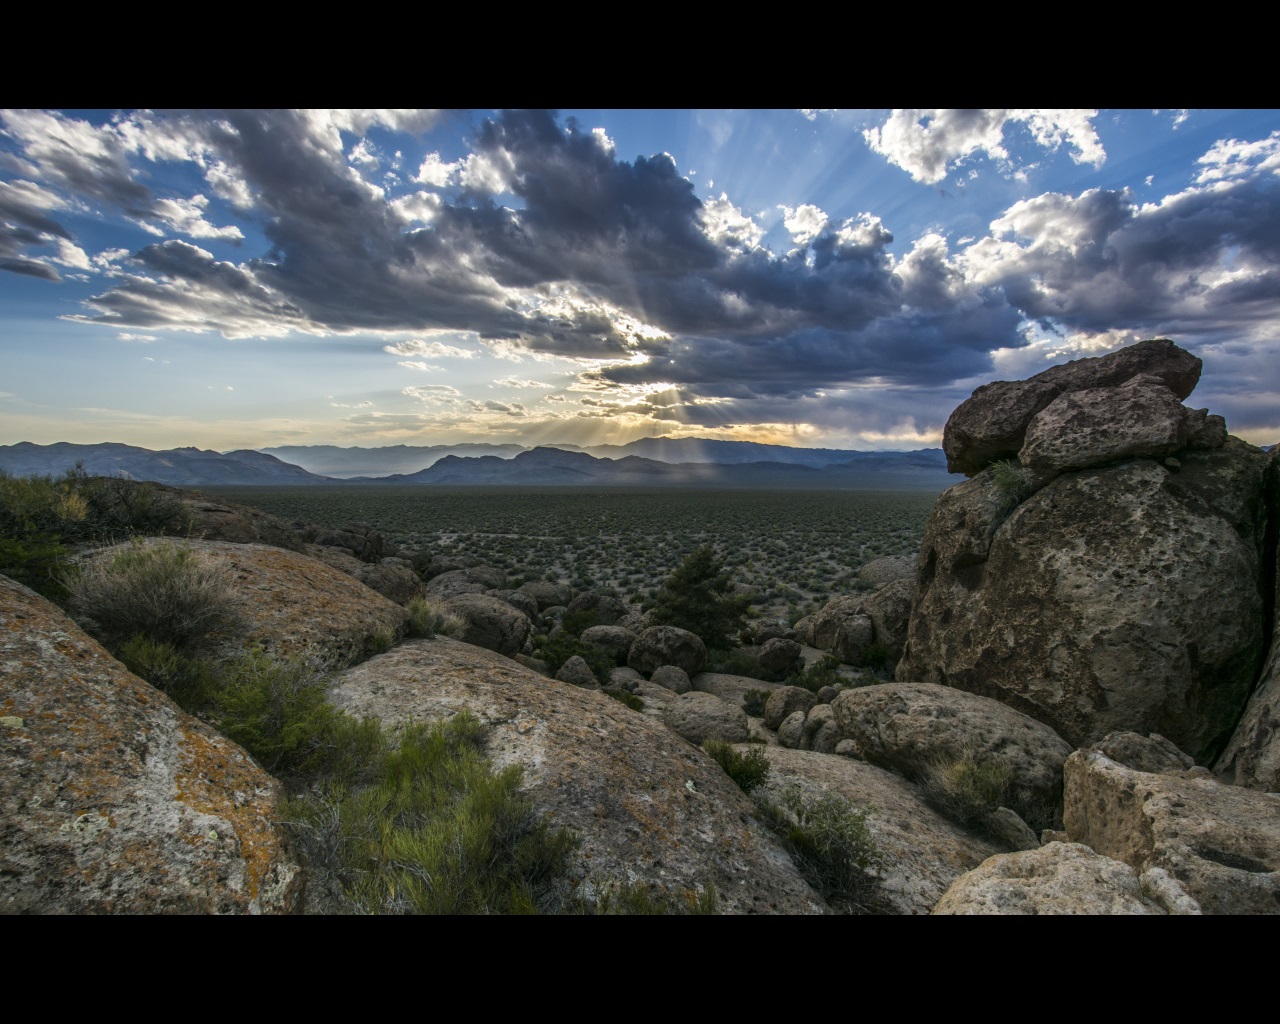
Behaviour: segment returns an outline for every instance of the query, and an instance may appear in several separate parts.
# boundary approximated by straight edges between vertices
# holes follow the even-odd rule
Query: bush
[[[857,913],[874,912],[875,890],[882,859],[867,823],[867,811],[859,808],[843,797],[827,792],[815,800],[805,798],[798,787],[789,785],[782,795],[780,804],[766,801],[759,804],[764,821],[782,839],[803,877],[837,909]]]
[[[534,641],[535,655],[546,663],[551,674],[558,672],[565,662],[575,655],[582,657],[602,686],[609,686],[612,671],[616,666],[613,658],[599,647],[585,643],[567,631],[538,636]]]
[[[194,648],[205,644],[238,621],[232,577],[225,569],[205,562],[192,551],[168,542],[144,546],[136,544],[109,557],[101,556],[84,565],[77,574],[66,582],[71,608],[90,620],[95,630],[108,645],[118,645],[139,634],[154,642],[171,644],[178,648]]]
[[[167,694],[187,712],[194,713],[204,709],[213,700],[216,689],[216,669],[207,659],[183,654],[171,643],[154,641],[139,633],[128,640],[115,652],[120,661],[134,674]]]
[[[674,896],[660,890],[657,894],[641,883],[626,882],[602,886],[592,899],[580,894],[561,912],[597,916],[617,916],[714,915],[718,913],[718,891],[712,883]]]
[[[939,812],[964,827],[982,829],[990,813],[1002,806],[1012,806],[1013,772],[1008,766],[990,762],[978,762],[969,753],[956,758],[936,760],[922,771],[919,782],[926,798]]]
[[[372,913],[475,914],[535,913],[554,904],[556,884],[578,839],[565,830],[553,831],[518,791],[523,771],[516,765],[495,773],[481,751],[483,729],[474,717],[464,711],[448,721],[406,726],[397,749],[382,757],[374,783],[356,791],[339,788],[291,801],[285,809],[308,856],[339,879],[348,899],[357,910]]]
[[[787,684],[801,687],[816,693],[826,686],[846,683],[847,681],[839,672],[841,661],[833,655],[825,654],[816,662],[807,668],[803,668],[794,673],[785,680]]]
[[[643,699],[624,689],[614,687],[610,687],[603,690],[602,692],[628,707],[630,709],[638,712],[643,711],[645,705]]]
[[[717,740],[705,740],[702,747],[725,771],[729,776],[746,794],[766,783],[770,770],[770,762],[762,750],[754,749],[745,754],[741,754],[729,743]]]
[[[1034,492],[1029,474],[1014,460],[1001,460],[990,465],[991,481],[995,490],[995,500],[998,514],[1006,516]]]
[[[651,612],[651,622],[656,625],[672,625],[696,633],[709,648],[727,649],[743,627],[749,599],[732,593],[733,583],[732,574],[709,546],[702,546],[693,551],[670,576],[657,593]]]
[[[743,696],[743,709],[748,716],[759,718],[763,717],[769,696],[771,691],[759,689],[748,689]]]
[[[454,612],[440,611],[424,597],[414,597],[406,607],[409,614],[408,627],[408,635],[412,637],[431,638],[439,634],[459,640],[464,635],[467,624],[463,617]]]

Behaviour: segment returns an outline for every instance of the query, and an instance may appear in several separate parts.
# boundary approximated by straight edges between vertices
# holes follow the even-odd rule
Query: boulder
[[[578,655],[574,655],[565,660],[555,675],[555,680],[590,689],[599,688],[600,684],[594,673],[586,661]]]
[[[388,564],[385,559],[377,564],[363,563],[353,574],[356,579],[398,605],[408,605],[413,599],[425,596],[425,588],[420,578],[410,569],[399,565]]]
[[[1173,902],[1173,909],[1161,903],[1162,891],[1155,887],[1144,893],[1143,881],[1130,865],[1098,854],[1081,844],[1056,842],[1039,849],[993,856],[954,882],[931,912],[936,915],[1087,915],[1161,915],[1198,912],[1184,899]]]
[[[857,581],[866,587],[879,588],[889,583],[902,580],[914,580],[916,570],[915,557],[900,555],[887,555],[875,558],[860,568],[857,573]]]
[[[1023,816],[1042,817],[1046,806],[1051,812],[1060,799],[1063,765],[1073,749],[1049,727],[994,700],[944,686],[930,684],[890,683],[845,690],[830,705],[841,739],[851,739],[855,755],[879,766],[903,772],[908,778],[919,778],[932,767],[968,758],[979,765],[994,764],[1009,769],[1014,785],[1011,807]]]
[[[525,615],[536,627],[540,621],[537,601],[526,593],[518,591],[495,591],[493,596],[499,596]]]
[[[373,717],[392,727],[407,721],[427,722],[468,710],[488,728],[485,751],[497,769],[519,764],[525,774],[522,788],[537,812],[582,838],[571,867],[578,894],[587,896],[628,881],[678,900],[711,884],[717,888],[721,913],[821,914],[825,904],[802,879],[774,838],[753,818],[753,804],[710,757],[646,715],[634,713],[606,695],[549,680],[491,652],[444,638],[408,642],[337,676],[329,692],[333,703],[355,717]]]
[[[361,561],[373,563],[381,560],[388,552],[381,533],[368,524],[358,523],[349,523],[337,530],[326,530],[318,533],[314,539],[315,544],[345,549]]]
[[[624,661],[637,635],[630,630],[616,625],[597,625],[585,629],[580,637],[583,642],[602,651],[616,661]]]
[[[1095,748],[1073,752],[1065,765],[1064,823],[1070,838],[1108,857],[1123,861],[1140,873],[1153,869],[1163,869],[1206,914],[1280,914],[1280,793],[1270,794],[1221,783],[1201,769],[1152,773],[1138,771],[1116,762]]]
[[[709,739],[734,743],[745,741],[749,735],[749,727],[746,713],[739,707],[706,693],[690,691],[679,695],[678,699],[667,704],[663,712],[662,719],[666,726],[696,746]]]
[[[817,702],[816,694],[799,686],[783,685],[774,690],[767,699],[764,717],[767,728],[778,729],[785,719],[797,711],[807,713]]]
[[[778,802],[792,786],[805,799],[814,800],[831,793],[866,811],[868,832],[881,860],[872,909],[886,914],[927,915],[955,879],[1000,851],[993,845],[970,835],[941,816],[925,802],[916,787],[898,775],[865,763],[808,751],[762,746],[772,768],[765,785],[755,792],[762,799]],[[756,748],[737,747],[740,752]]]
[[[518,592],[526,594],[536,601],[540,612],[554,606],[567,606],[572,598],[572,590],[567,584],[538,580],[533,580],[523,584],[518,588]]]
[[[688,674],[682,669],[673,665],[664,665],[654,670],[650,681],[655,684],[666,688],[678,694],[689,693],[692,687]]]
[[[1161,734],[1201,761],[1221,752],[1243,707],[1261,657],[1262,625],[1259,558],[1263,454],[1242,444],[1206,452],[1185,452],[1178,474],[1147,458],[1062,475],[1008,513],[989,470],[941,494],[926,527],[906,648],[896,670],[897,680],[938,683],[992,697],[1045,723],[1074,745],[1083,745],[1116,730]],[[1209,460],[1237,484],[1218,495],[1195,494],[1181,479],[1187,468]]]
[[[752,690],[770,692],[781,687],[781,683],[760,680],[750,677],[721,673],[702,672],[692,677],[690,681],[693,689],[709,693],[742,706],[747,693]]]
[[[617,598],[594,590],[588,590],[574,597],[567,606],[568,613],[595,613],[600,624],[613,625],[629,613],[625,603]]]
[[[800,645],[793,640],[778,636],[765,641],[758,652],[757,659],[762,669],[771,675],[785,676],[803,666],[803,659]]]
[[[47,914],[198,914],[293,913],[300,906],[302,877],[281,825],[280,786],[239,747],[183,711],[161,693],[127,671],[58,608],[8,577],[0,577],[0,912]]]
[[[527,616],[502,599],[483,594],[464,593],[446,599],[442,604],[444,612],[453,612],[465,618],[466,624],[461,640],[510,657],[521,652],[532,629],[532,624]]]
[[[672,626],[653,626],[644,630],[631,645],[627,660],[629,666],[648,676],[661,665],[675,665],[681,668],[691,677],[698,673],[706,663],[707,655],[705,644],[695,633]]]
[[[487,582],[483,582],[475,577],[471,569],[463,568],[443,572],[428,579],[425,585],[426,596],[433,598],[449,598],[466,594],[483,594],[492,589]]]
[[[952,413],[944,428],[943,444],[949,471],[973,476],[997,460],[1016,458],[1023,446],[1028,427],[1036,416],[1062,394],[1092,389],[1117,387],[1143,374],[1157,379],[1178,401],[1188,397],[1200,378],[1201,360],[1165,339],[1145,341],[1100,357],[1079,359],[1050,368],[1024,381],[991,383],[980,387]]]

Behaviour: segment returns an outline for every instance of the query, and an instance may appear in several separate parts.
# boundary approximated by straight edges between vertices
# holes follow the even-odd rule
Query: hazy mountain
[[[395,474],[411,474],[433,465],[442,458],[452,455],[469,456],[494,456],[508,460],[528,448],[521,444],[463,443],[448,445],[418,446],[398,445],[372,448],[354,447],[345,448],[329,445],[299,445],[262,448],[258,450],[303,468],[309,472],[339,479],[358,477],[379,477]]]
[[[48,445],[21,442],[10,446],[0,446],[0,469],[14,476],[59,475],[80,463],[92,475],[119,476],[180,486],[198,486],[210,484],[248,485],[297,484],[321,484],[335,482],[261,452],[245,450],[223,453],[189,447],[158,451],[117,443],[86,445],[62,442]]]
[[[854,455],[895,455],[900,453],[865,453],[849,450],[802,448],[762,443],[691,438],[641,438],[623,445],[578,446],[569,444],[553,444],[548,447],[586,452],[599,458],[615,459],[628,456],[635,456],[672,464],[697,463],[711,463],[727,465],[760,462],[784,463],[817,467],[849,461]]]

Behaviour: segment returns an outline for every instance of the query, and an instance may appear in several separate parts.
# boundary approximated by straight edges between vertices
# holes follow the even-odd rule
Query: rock
[[[425,586],[426,595],[434,599],[449,598],[466,594],[484,594],[492,587],[476,578],[471,569],[464,568],[444,572],[427,579]]]
[[[321,532],[314,538],[314,543],[320,545],[338,547],[346,550],[363,562],[379,562],[387,553],[384,540],[381,533],[368,524],[350,523],[337,530],[329,530]]]
[[[916,571],[915,558],[910,556],[896,555],[888,555],[875,558],[859,569],[857,573],[857,580],[863,585],[874,588],[879,588],[889,583],[900,581],[914,581]]]
[[[281,826],[280,787],[241,748],[179,709],[167,697],[127,671],[58,608],[5,576],[0,581],[0,912],[52,914],[215,914],[296,912],[301,900],[302,876]]]
[[[1040,849],[1041,843],[1036,834],[1021,816],[1009,807],[999,807],[987,815],[984,825],[988,835],[1007,849],[1013,851],[1031,850]]]
[[[410,569],[392,564],[387,564],[385,560],[376,564],[361,563],[360,567],[353,575],[367,586],[397,604],[406,605],[415,598],[425,597],[425,588],[419,577]]]
[[[762,798],[777,802],[792,785],[807,799],[814,800],[829,792],[866,811],[868,832],[883,862],[873,897],[877,912],[896,914],[928,914],[954,880],[999,851],[994,845],[969,835],[939,815],[923,799],[915,786],[893,773],[862,762],[812,752],[770,746],[762,747],[772,766],[767,783],[755,792]]]
[[[767,699],[764,717],[766,726],[771,729],[778,729],[784,720],[796,711],[807,713],[817,702],[816,694],[802,687],[783,685],[773,691]]]
[[[573,655],[565,661],[555,675],[555,680],[590,689],[597,689],[601,687],[594,673],[586,661],[578,655]]]
[[[932,767],[968,758],[977,764],[995,764],[1009,769],[1014,787],[1010,806],[1024,817],[1041,817],[1057,805],[1061,793],[1063,764],[1073,749],[1050,728],[994,700],[939,685],[900,683],[889,683],[845,690],[830,705],[841,737],[852,740],[857,756],[877,765],[902,772],[909,778],[919,778]]]
[[[1064,823],[1071,838],[1104,855],[1124,862],[1140,873],[1156,868],[1165,871],[1206,914],[1280,914],[1280,796],[1228,785],[1192,772],[1145,773],[1123,766],[1097,750],[1085,749],[1074,752],[1065,765]]]
[[[870,649],[874,636],[874,627],[870,616],[859,612],[845,618],[840,622],[830,647],[830,652],[845,664],[858,664],[862,662]]]
[[[468,622],[461,639],[467,643],[486,648],[509,657],[521,652],[532,628],[529,618],[502,599],[482,594],[460,594],[443,601],[443,611],[460,614]]]
[[[1004,519],[989,470],[941,495],[926,527],[906,649],[895,673],[900,681],[934,682],[992,697],[1047,724],[1073,745],[1087,744],[1117,730],[1161,734],[1201,761],[1223,749],[1249,692],[1261,653],[1262,626],[1258,555],[1262,454],[1232,447],[1212,452],[1188,452],[1186,463],[1208,458],[1235,462],[1236,475],[1254,481],[1209,499],[1191,495],[1182,481],[1157,462],[1145,459],[1065,474],[1033,494]],[[1244,537],[1235,524],[1251,522]]]
[[[582,613],[595,612],[600,624],[609,625],[615,624],[629,612],[626,604],[617,598],[590,589],[574,597],[567,606],[568,613]]]
[[[761,620],[754,622],[748,623],[740,633],[742,642],[749,645],[764,645],[767,641],[777,638],[788,640],[795,640],[795,629],[782,620],[769,621]]]
[[[636,684],[644,681],[643,677],[633,669],[626,666],[619,666],[610,671],[610,686],[632,690]]]
[[[826,703],[819,703],[810,709],[804,720],[804,748],[822,753],[834,754],[836,746],[842,737],[831,707]]]
[[[1280,550],[1268,566],[1272,580],[1273,614],[1271,643],[1255,689],[1236,728],[1215,767],[1216,772],[1226,782],[1266,792],[1280,792]],[[1266,480],[1267,501],[1273,521],[1280,517],[1280,447],[1273,447],[1268,456]]]
[[[771,674],[779,676],[786,676],[803,665],[801,645],[792,640],[776,637],[764,642],[760,649],[757,658],[762,669]]]
[[[524,583],[518,588],[518,592],[527,594],[537,602],[539,612],[554,606],[567,606],[572,598],[572,591],[568,584],[537,580]]]
[[[690,678],[692,689],[709,693],[742,706],[748,692],[754,690],[769,693],[779,688],[784,684],[760,680],[750,677],[722,673],[702,672]]]
[[[536,627],[540,620],[537,601],[526,593],[518,591],[495,593],[494,597],[499,595],[504,600],[526,616]]]
[[[814,627],[815,616],[811,614],[803,617],[795,623],[793,628],[794,632],[794,639],[806,646],[814,647],[813,625]]]
[[[303,546],[303,535],[290,524],[279,518],[256,508],[213,498],[202,493],[153,483],[149,485],[158,494],[180,506],[186,521],[182,535],[189,539],[217,540],[233,543],[258,543],[300,551]]]
[[[688,674],[683,669],[673,665],[663,665],[653,671],[650,682],[666,688],[678,694],[688,693],[692,688]]]
[[[1050,368],[1024,381],[991,383],[980,387],[952,413],[944,428],[943,444],[949,471],[973,476],[997,460],[1015,458],[1022,449],[1030,421],[1062,394],[1092,389],[1118,387],[1141,375],[1149,375],[1160,381],[1179,401],[1189,396],[1199,379],[1202,361],[1164,338],[1143,342],[1100,357],[1081,359]]]
[[[1100,855],[1081,844],[1056,842],[1035,850],[995,855],[954,882],[931,912],[936,915],[1162,915],[1170,912],[1158,902],[1144,894],[1140,877],[1128,864]]]
[[[1194,766],[1194,760],[1163,737],[1153,733],[1148,737],[1132,732],[1118,731],[1109,734],[1093,746],[1112,760],[1137,771],[1148,773],[1158,773],[1166,771],[1184,771]]]
[[[409,720],[427,722],[468,710],[489,728],[485,751],[497,768],[518,764],[524,771],[523,791],[554,826],[572,829],[583,841],[572,859],[578,894],[586,897],[627,880],[677,899],[708,885],[716,886],[721,913],[801,914],[823,912],[824,904],[799,875],[774,838],[753,818],[753,803],[707,755],[644,714],[636,714],[608,696],[545,679],[494,653],[439,638],[406,643],[337,676],[329,693],[334,704],[356,717],[374,717],[393,727]]]
[[[777,739],[780,746],[790,749],[806,749],[804,742],[804,726],[806,715],[803,710],[797,710],[786,717],[777,727]]]
[[[661,665],[675,665],[681,668],[691,677],[701,671],[706,662],[707,654],[705,645],[697,635],[674,626],[652,626],[643,631],[636,639],[629,650],[627,662],[629,666],[644,674],[648,675]]]
[[[630,630],[616,625],[596,625],[584,630],[580,638],[583,642],[604,652],[616,661],[624,661],[637,635]]]
[[[348,551],[342,548],[311,543],[307,543],[302,546],[302,552],[350,576],[356,576],[359,571],[366,563],[362,562]],[[240,544],[245,541],[235,541]]]
[[[813,615],[811,625],[807,631],[810,637],[808,643],[815,648],[830,651],[835,641],[837,633],[845,620],[858,614],[862,600],[862,595],[845,595],[833,598],[818,612]],[[870,643],[870,635],[865,642]]]
[[[407,611],[349,576],[305,554],[264,545],[201,540],[178,541],[146,537],[133,542],[144,545],[175,544],[191,550],[209,562],[224,567],[233,579],[238,623],[215,647],[217,654],[230,656],[256,645],[274,655],[311,661],[319,667],[338,667],[365,656],[382,638],[403,635],[408,619]],[[91,554],[90,558],[110,558],[130,545],[116,545]]]
[[[680,695],[677,700],[667,704],[663,712],[663,721],[669,728],[696,746],[709,739],[733,743],[745,741],[749,735],[747,716],[741,708],[706,693],[691,691]]]
[[[1061,394],[1030,421],[1018,459],[1037,481],[1046,482],[1064,471],[1081,469],[1135,457],[1162,458],[1186,448],[1197,415],[1183,406],[1175,395],[1153,378],[1143,377],[1119,387],[1090,389]],[[1198,418],[1202,422],[1207,410],[1198,411]]]

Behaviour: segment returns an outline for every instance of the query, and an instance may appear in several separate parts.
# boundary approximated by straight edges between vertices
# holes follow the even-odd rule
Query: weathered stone
[[[466,594],[485,594],[491,587],[486,583],[474,577],[472,569],[463,568],[444,572],[431,577],[425,584],[425,593],[429,598],[449,598]]]
[[[584,630],[580,638],[583,642],[604,652],[616,661],[624,661],[637,635],[630,630],[616,625],[596,625]]]
[[[18,584],[0,575],[0,913],[73,914],[176,914],[291,913],[299,907],[302,878],[281,828],[280,787],[241,748],[182,711],[165,696],[127,671],[55,606]]]
[[[916,570],[915,557],[902,555],[884,555],[872,560],[858,570],[857,579],[861,584],[874,588],[878,588],[890,583],[901,580],[914,581]]]
[[[950,471],[973,476],[995,461],[1014,458],[1023,447],[1029,423],[1061,394],[1091,389],[1117,387],[1142,374],[1156,378],[1179,400],[1187,398],[1200,378],[1201,360],[1165,339],[1144,341],[1101,357],[1080,359],[1050,368],[1024,381],[991,383],[980,387],[953,412],[944,428],[943,445]]]
[[[812,622],[807,631],[810,638],[807,642],[815,648],[830,651],[835,641],[837,633],[846,619],[857,614],[862,601],[862,595],[844,595],[833,598],[818,612],[812,616]]]
[[[310,543],[302,545],[302,552],[350,576],[356,576],[358,572],[365,564],[344,548]],[[245,541],[235,541],[240,544]]]
[[[527,594],[537,602],[539,611],[555,606],[567,606],[572,597],[572,591],[568,584],[539,580],[535,580],[524,583],[518,588],[518,592]]]
[[[1144,458],[1114,466],[1069,473],[1040,489],[1002,521],[988,471],[942,494],[926,528],[907,647],[896,671],[897,679],[939,683],[992,697],[1050,725],[1069,742],[1079,746],[1117,730],[1160,733],[1199,760],[1221,751],[1246,699],[1261,652],[1262,625],[1256,535],[1243,539],[1235,524],[1253,514],[1232,504],[1239,494],[1221,494],[1213,505],[1187,496],[1165,467]],[[1261,454],[1225,448],[1202,456],[1241,459],[1240,476],[1253,476],[1254,508],[1261,483]]]
[[[689,676],[683,669],[673,665],[663,665],[653,671],[650,682],[666,688],[678,694],[688,693],[692,688]]]
[[[703,672],[691,677],[692,688],[702,692],[707,692],[736,704],[742,706],[748,691],[763,691],[768,693],[780,688],[783,684],[733,674]]]
[[[999,807],[986,816],[984,823],[988,835],[1008,850],[1015,851],[1040,849],[1041,843],[1035,832],[1017,812],[1007,807]]]
[[[994,700],[944,686],[928,684],[890,683],[845,690],[830,705],[842,738],[852,739],[858,757],[917,779],[932,767],[968,758],[977,764],[995,764],[1009,769],[1013,782],[1010,806],[1024,816],[1042,816],[1045,807],[1054,808],[1061,794],[1063,764],[1073,748],[1049,727]]]
[[[797,710],[789,715],[777,726],[777,739],[780,746],[790,749],[806,749],[804,728],[806,717],[805,711]]]
[[[834,717],[833,711],[828,703],[819,703],[809,710],[805,718],[805,731],[804,748],[817,752],[833,754],[839,741],[843,738]]]
[[[527,616],[503,600],[483,594],[460,594],[443,601],[443,610],[463,616],[466,624],[461,640],[485,648],[510,657],[521,652],[533,626]]]
[[[1054,842],[1040,849],[995,855],[954,882],[931,912],[936,915],[1163,915],[1170,912],[1158,902],[1144,894],[1140,877],[1128,864],[1100,855],[1080,844]]]
[[[775,637],[764,642],[759,651],[757,659],[762,669],[771,674],[784,676],[802,666],[803,662],[801,651],[801,645],[792,640],[779,637]]]
[[[706,662],[707,654],[705,644],[695,633],[672,626],[652,626],[643,631],[632,644],[628,654],[627,664],[643,674],[650,675],[657,668],[663,665],[675,665],[683,669],[691,677],[700,672]]]
[[[845,618],[840,622],[830,648],[832,654],[848,665],[861,663],[874,639],[874,627],[870,616],[859,612]]]
[[[873,628],[873,640],[886,650],[890,669],[901,659],[907,638],[912,602],[915,590],[914,572],[911,577],[889,582],[863,598],[860,607],[861,613],[870,617]]]
[[[526,616],[536,626],[540,620],[537,601],[526,593],[515,591],[506,592],[502,591],[495,591],[493,596],[500,596],[504,600]]]
[[[774,690],[767,699],[764,718],[766,726],[772,729],[777,729],[787,717],[796,711],[808,712],[817,702],[816,694],[798,686],[784,685]]]
[[[942,817],[925,802],[916,787],[896,774],[859,761],[812,752],[769,746],[763,748],[772,766],[766,784],[755,792],[763,799],[779,802],[784,792],[794,785],[805,800],[814,801],[829,793],[849,801],[853,807],[865,810],[868,833],[881,859],[878,882],[869,897],[873,911],[895,914],[928,914],[953,880],[999,851],[993,844],[973,837]]]
[[[710,757],[646,715],[635,713],[606,695],[548,680],[488,651],[440,638],[405,643],[338,676],[329,694],[335,704],[356,717],[376,717],[388,725],[435,721],[467,709],[487,727],[486,752],[497,768],[518,764],[524,771],[523,791],[553,826],[574,830],[583,842],[573,855],[572,872],[583,897],[629,880],[675,899],[714,884],[722,913],[800,914],[822,912],[824,904],[802,879],[774,838],[753,818],[753,804]]]
[[[567,607],[569,613],[582,613],[595,612],[600,624],[614,625],[629,612],[625,603],[617,598],[593,590],[580,593],[570,601]]]
[[[1099,853],[1125,862],[1140,873],[1158,867],[1172,877],[1206,914],[1280,914],[1280,794],[1267,794],[1218,782],[1199,773],[1144,773],[1117,763],[1096,749],[1073,752],[1065,765],[1064,823],[1072,840],[1087,845]]]
[[[389,564],[385,561],[375,564],[363,563],[353,575],[367,586],[397,604],[406,605],[415,598],[425,596],[425,588],[419,577],[410,569],[400,566]]]
[[[1093,746],[1112,760],[1132,769],[1148,773],[1157,773],[1167,771],[1184,771],[1194,766],[1194,760],[1163,737],[1157,734],[1146,736],[1131,732],[1119,731],[1109,734]]]
[[[728,742],[743,742],[749,737],[748,718],[740,707],[703,692],[690,691],[680,695],[663,710],[663,721],[669,728],[695,745],[701,745],[705,740],[712,739]]]
[[[583,658],[577,655],[573,655],[565,661],[555,675],[555,680],[590,689],[600,688],[600,684],[591,668]]]

